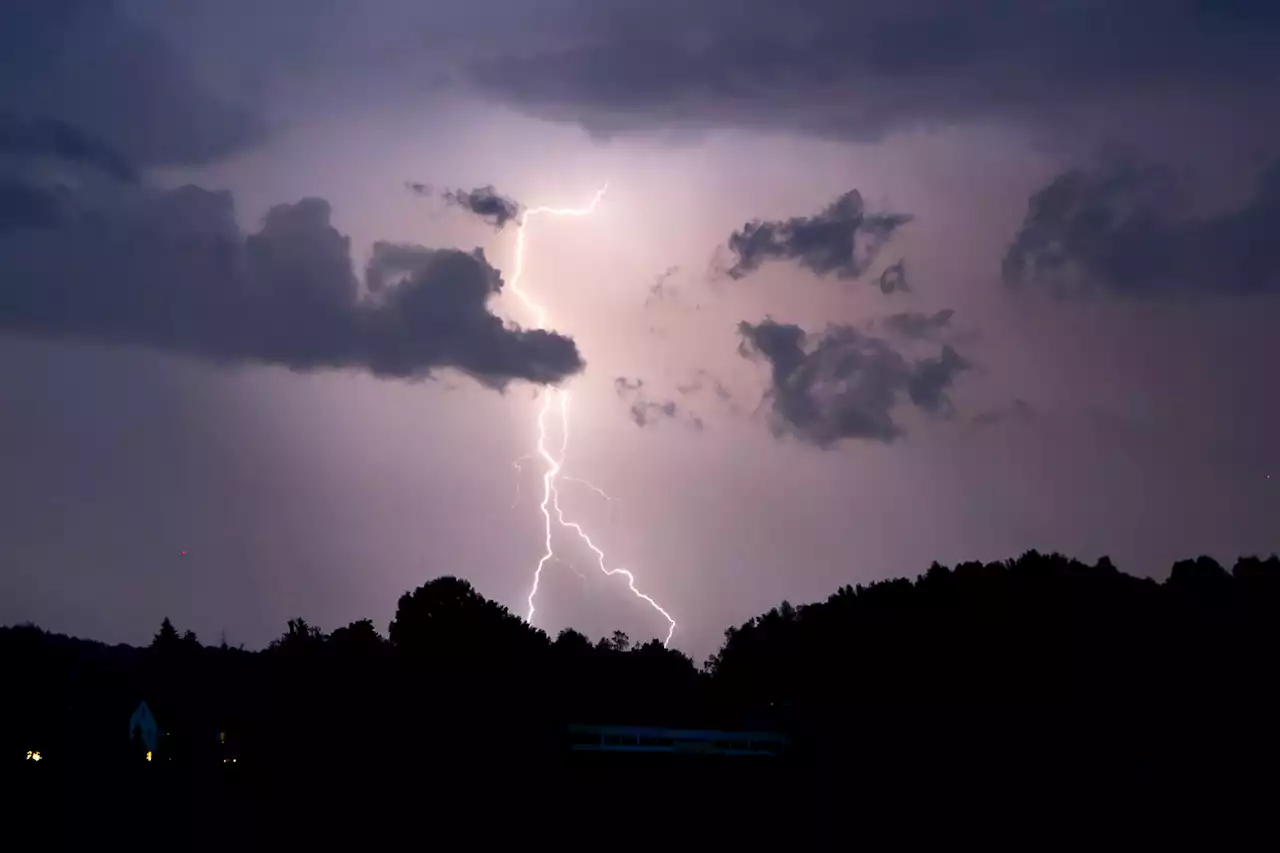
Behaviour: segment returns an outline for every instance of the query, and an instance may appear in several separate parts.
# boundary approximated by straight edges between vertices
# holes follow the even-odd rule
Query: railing
[[[780,733],[757,731],[694,730],[651,727],[592,725],[571,725],[567,727],[569,750],[585,752],[630,752],[704,754],[734,756],[777,756],[785,753],[789,745],[788,739]]]

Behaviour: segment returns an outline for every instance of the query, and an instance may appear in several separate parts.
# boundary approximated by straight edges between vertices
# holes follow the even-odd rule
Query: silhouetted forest
[[[647,827],[681,826],[684,838],[789,838],[855,823],[866,838],[956,837],[992,824],[1060,836],[1088,817],[1146,827],[1142,839],[1187,817],[1174,804],[1186,799],[1202,810],[1225,796],[1237,814],[1273,797],[1280,640],[1280,559],[1241,558],[1229,572],[1208,557],[1178,562],[1163,583],[1122,574],[1105,558],[1094,565],[1032,551],[1013,561],[930,567],[921,577],[842,587],[822,603],[780,606],[726,632],[722,647],[702,666],[655,640],[634,644],[621,631],[595,642],[569,629],[552,639],[454,577],[441,577],[403,595],[384,637],[368,619],[326,633],[298,617],[262,652],[207,644],[165,620],[148,647],[108,646],[22,626],[0,629],[5,769],[28,777],[26,809],[55,809],[49,824],[69,833],[163,825],[157,837],[180,846],[233,843],[239,837],[337,846],[339,839],[425,834],[446,847],[555,838],[636,841]],[[762,759],[621,757],[588,761],[568,757],[563,732],[573,722],[784,732],[793,744],[788,756]],[[126,723],[143,700],[165,734],[150,761]],[[31,749],[42,752],[40,764],[20,760]]]

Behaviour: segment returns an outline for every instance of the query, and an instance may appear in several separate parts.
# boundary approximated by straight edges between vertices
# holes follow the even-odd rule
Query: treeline
[[[781,729],[793,736],[796,761],[826,768],[808,779],[855,766],[866,800],[909,801],[931,786],[965,786],[955,768],[1005,767],[1010,780],[1045,766],[1062,768],[1125,754],[1145,768],[1192,760],[1191,730],[1217,738],[1250,737],[1231,754],[1258,754],[1257,731],[1275,730],[1280,643],[1280,559],[1241,558],[1229,571],[1209,558],[1178,562],[1163,583],[1122,574],[1105,558],[1094,564],[1031,552],[1006,562],[933,566],[920,577],[843,587],[823,602],[795,607],[787,602],[726,632],[722,647],[702,666],[655,640],[634,646],[621,631],[595,641],[569,629],[552,638],[454,577],[440,577],[402,596],[385,637],[366,619],[327,633],[301,619],[291,620],[282,636],[260,652],[205,644],[165,620],[148,647],[106,646],[20,626],[0,630],[0,661],[9,690],[0,727],[8,756],[40,748],[51,764],[111,766],[142,761],[139,745],[123,737],[129,713],[144,699],[166,733],[155,760],[189,770],[251,767],[256,802],[297,802],[315,808],[315,790],[376,796],[383,805],[422,795],[424,779],[449,776],[448,792],[431,789],[436,802],[483,802],[503,774],[515,774],[525,809],[554,796],[563,750],[557,734],[567,722]],[[1096,787],[1128,778],[1118,771],[1088,783]],[[805,803],[821,803],[826,787]]]
[[[101,703],[148,701],[165,729],[177,733],[206,724],[267,739],[256,718],[282,702],[303,716],[359,698],[351,713],[390,713],[391,699],[428,705],[436,715],[494,700],[513,718],[527,711],[545,722],[598,722],[664,725],[785,726],[858,706],[1152,702],[1268,702],[1280,636],[1280,558],[1242,558],[1229,571],[1208,557],[1176,563],[1164,583],[1120,573],[1105,557],[1094,565],[1033,551],[1006,562],[935,565],[919,577],[843,587],[825,601],[796,607],[787,602],[726,632],[722,647],[702,666],[656,640],[634,645],[622,631],[594,642],[568,628],[552,639],[456,577],[440,577],[402,596],[385,638],[368,619],[326,633],[298,618],[263,651],[203,645],[192,631],[180,632],[166,618],[148,647],[109,646],[48,633],[29,625],[0,629],[0,655],[11,684],[21,684],[27,726],[48,727],[63,715]]]

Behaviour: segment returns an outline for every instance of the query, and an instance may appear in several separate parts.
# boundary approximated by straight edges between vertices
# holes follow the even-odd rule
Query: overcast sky
[[[715,649],[724,629],[782,601],[814,601],[842,585],[922,572],[932,562],[1009,558],[1027,549],[1054,550],[1161,579],[1175,559],[1206,553],[1222,560],[1280,549],[1280,420],[1274,334],[1280,298],[1280,7],[1266,0],[898,0],[677,0],[257,1],[21,0],[0,16],[0,624],[21,621],[107,641],[145,642],[165,615],[209,641],[263,646],[297,615],[328,630],[367,615],[384,629],[401,593],[439,574],[456,574],[521,615],[542,547],[541,464],[532,455],[545,382],[571,395],[568,457],[563,479],[561,505],[679,623],[672,644],[700,658]],[[537,597],[539,627],[664,637],[667,623],[561,529]],[[609,184],[591,217],[529,220],[522,285],[548,311],[545,331],[510,290],[517,227],[526,208],[583,206]]]

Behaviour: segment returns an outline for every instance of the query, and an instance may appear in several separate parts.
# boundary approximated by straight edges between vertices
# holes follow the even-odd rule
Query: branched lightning
[[[648,604],[666,619],[669,627],[663,646],[668,645],[677,626],[675,620],[652,598],[637,588],[634,575],[626,569],[608,567],[605,555],[578,523],[567,519],[559,504],[558,481],[570,479],[561,476],[569,440],[569,395],[565,389],[547,386],[537,419],[537,456],[546,466],[542,477],[543,491],[540,509],[544,518],[544,552],[536,565],[528,598],[527,621],[531,623],[535,612],[535,601],[543,570],[550,561],[558,559],[553,546],[553,522],[573,531],[594,554],[600,569],[606,576],[620,575],[626,579],[630,591]],[[607,190],[607,184],[597,192],[589,205],[582,208],[560,208],[540,207],[527,210],[521,217],[517,227],[514,264],[509,287],[533,315],[537,328],[546,328],[547,312],[521,285],[526,245],[526,227],[531,217],[540,215],[582,217],[592,213]],[[561,445],[557,456],[547,448],[547,418],[553,407],[558,410],[561,427]],[[592,488],[607,499],[609,495],[585,480],[576,480]],[[518,469],[522,459],[515,462]]]

